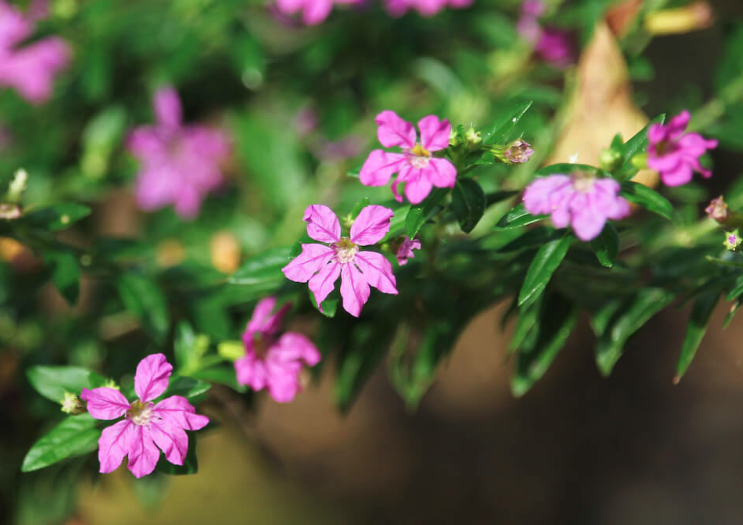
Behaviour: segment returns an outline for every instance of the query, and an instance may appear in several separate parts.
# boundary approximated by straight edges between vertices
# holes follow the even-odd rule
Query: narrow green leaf
[[[355,178],[359,178],[360,176],[361,166],[358,166],[347,171],[347,176]]]
[[[709,321],[720,295],[720,291],[716,289],[705,292],[699,296],[692,307],[690,316],[679,359],[677,364],[676,375],[674,379],[674,383],[678,383],[688,369],[706,332]]]
[[[520,203],[500,219],[496,226],[497,228],[502,230],[518,228],[541,221],[548,217],[547,215],[532,215],[526,211],[523,203]]]
[[[540,248],[529,267],[523,284],[519,294],[519,306],[522,306],[532,301],[542,293],[567,253],[573,237],[569,233],[562,237],[562,238],[549,242]]]
[[[74,306],[78,302],[80,287],[80,270],[77,259],[72,253],[59,251],[49,251],[44,254],[45,260],[53,266],[51,279],[55,287],[70,306]]]
[[[92,213],[90,207],[75,203],[59,203],[44,208],[32,211],[27,214],[23,217],[23,222],[33,227],[54,231],[65,229]]]
[[[734,261],[716,258],[705,254],[705,259],[709,262],[723,266],[731,267],[736,268],[743,268],[743,261]]]
[[[730,308],[728,313],[722,325],[723,330],[727,328],[739,309],[743,303],[743,299],[738,298],[735,302]]]
[[[221,384],[229,387],[238,392],[246,392],[248,388],[244,385],[237,384],[236,372],[234,366],[217,366],[207,369],[198,371],[192,374],[193,378],[210,383]]]
[[[33,445],[24,458],[21,468],[21,472],[31,472],[51,465],[67,458],[79,456],[93,451],[98,448],[98,441],[102,431],[96,428],[96,421],[88,413],[75,416],[69,416],[56,426],[52,430]]]
[[[617,257],[619,249],[619,236],[617,231],[613,224],[607,222],[601,234],[590,242],[593,249],[600,264],[608,268],[612,268]]]
[[[735,299],[739,297],[743,292],[743,274],[741,274],[736,280],[733,288],[726,294],[725,299],[726,301],[730,301]]]
[[[634,203],[668,219],[672,219],[673,207],[667,199],[655,191],[641,184],[631,181],[626,181],[622,183],[622,188],[619,195]]]
[[[557,174],[569,175],[575,172],[584,172],[596,174],[600,176],[605,176],[605,172],[599,168],[592,166],[583,164],[571,163],[559,163],[542,167],[535,172],[536,177],[547,176]]]
[[[167,301],[163,293],[153,280],[143,275],[128,272],[121,275],[118,279],[118,288],[120,296],[126,308],[137,316],[145,329],[159,344],[165,341],[169,328],[170,319]]]
[[[180,369],[188,368],[197,358],[194,351],[196,336],[190,324],[182,320],[177,326],[175,333],[174,350],[176,365]]]
[[[453,193],[451,207],[459,222],[461,228],[463,232],[468,233],[472,231],[484,214],[486,203],[485,195],[480,185],[472,179],[459,179],[456,184]]]
[[[356,218],[362,209],[366,207],[371,203],[368,197],[364,197],[358,201],[354,206],[350,213],[351,217]]]
[[[91,389],[103,386],[107,381],[104,377],[85,368],[66,366],[33,366],[27,370],[27,378],[34,389],[42,396],[58,404],[64,397],[65,391],[79,396],[83,388]]]
[[[646,149],[649,142],[647,134],[650,126],[656,123],[663,123],[665,120],[665,114],[662,114],[652,120],[643,128],[626,142],[624,149],[624,157],[623,159],[625,163],[630,161],[634,155]]]
[[[497,191],[486,195],[486,208],[492,205],[514,197],[520,193],[519,191],[511,190],[504,190],[500,191]]]
[[[165,398],[175,395],[182,396],[189,400],[200,399],[200,396],[205,393],[211,388],[211,384],[189,377],[171,377],[169,385],[162,397]]]
[[[621,355],[627,340],[648,321],[656,314],[664,308],[675,298],[671,292],[658,288],[648,288],[639,291],[634,297],[617,309],[617,313],[613,315],[608,327],[599,339],[596,351],[597,366],[603,375],[608,376]]]
[[[532,101],[517,104],[508,110],[501,113],[491,129],[490,133],[484,136],[483,144],[502,144],[506,142],[521,119],[531,106]]]
[[[271,249],[256,255],[247,260],[229,279],[229,283],[246,287],[245,293],[254,292],[246,296],[246,301],[272,291],[283,283],[286,279],[281,271],[292,259],[293,246]]]
[[[423,225],[444,208],[439,204],[450,190],[447,188],[435,188],[422,203],[410,207],[405,219],[405,228],[406,234],[411,240],[415,237]]]
[[[331,296],[327,297],[322,303],[322,311],[318,306],[313,292],[308,289],[308,292],[311,304],[321,313],[325,316],[331,318],[335,317],[340,300],[339,294],[337,293],[331,292]]]

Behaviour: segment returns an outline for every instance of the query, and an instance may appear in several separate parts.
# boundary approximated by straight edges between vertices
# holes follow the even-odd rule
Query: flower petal
[[[274,334],[278,332],[286,314],[291,307],[291,303],[287,303],[279,310],[271,315],[277,301],[275,297],[267,297],[258,302],[253,312],[252,318],[249,322],[243,335],[243,339],[248,335],[252,340],[252,335],[258,332],[265,334]]]
[[[441,121],[436,115],[430,115],[418,121],[418,126],[421,136],[421,142],[424,148],[429,151],[438,151],[447,148],[449,144],[451,132],[451,126],[449,121],[445,119]]]
[[[552,175],[550,176],[536,179],[528,185],[524,193],[523,202],[526,210],[530,213],[535,215],[552,213],[556,208],[560,207],[561,202],[556,202],[552,195],[562,188],[567,188],[571,186],[571,182],[569,177],[565,175]]]
[[[396,282],[391,263],[380,253],[368,251],[357,253],[355,260],[369,285],[374,287],[384,293],[393,294],[397,295]]]
[[[333,6],[333,2],[330,0],[311,0],[313,1],[306,2],[304,6],[303,17],[302,16],[303,22],[307,25],[315,25],[324,21],[329,15]]]
[[[135,390],[138,396],[141,401],[150,401],[158,397],[164,393],[168,386],[168,381],[173,369],[172,365],[168,363],[164,354],[159,353],[150,355],[145,358],[138,364],[135,376]]]
[[[363,274],[351,263],[342,264],[341,275],[342,282],[340,290],[343,300],[343,306],[345,310],[353,316],[358,317],[364,304],[367,302],[370,294],[370,288]]]
[[[455,167],[449,160],[440,158],[432,158],[427,166],[421,170],[431,183],[438,188],[442,188],[446,187],[453,188],[456,183],[457,172]]]
[[[275,354],[277,358],[283,361],[300,360],[304,361],[307,365],[312,366],[316,365],[321,359],[321,355],[312,341],[302,334],[294,332],[285,332],[272,349],[272,356]]]
[[[153,413],[169,423],[186,430],[199,430],[208,424],[210,418],[195,413],[195,408],[189,403],[187,399],[181,396],[171,396],[161,401],[154,406]]]
[[[269,383],[268,388],[271,396],[277,403],[287,403],[292,401],[296,396],[300,389],[300,385],[296,376],[282,375],[273,378]]]
[[[120,465],[123,459],[127,455],[129,448],[129,436],[134,424],[127,420],[123,420],[103,430],[99,439],[99,450],[98,454],[100,465],[100,473],[109,473],[115,471]]]
[[[313,293],[319,309],[322,311],[322,303],[329,294],[334,288],[341,271],[340,267],[340,263],[333,261],[321,268],[319,272],[310,279],[308,284],[309,288]]]
[[[307,282],[330,262],[335,253],[332,248],[318,244],[302,244],[302,253],[293,259],[282,271],[288,279],[297,282]]]
[[[128,443],[128,468],[136,478],[140,478],[153,472],[159,460],[160,452],[153,441],[149,426],[141,426],[133,424],[130,427]]]
[[[177,91],[171,86],[163,86],[156,91],[153,98],[153,104],[156,120],[159,125],[176,128],[180,127],[182,119],[182,112],[180,100]]]
[[[424,200],[429,194],[432,188],[432,182],[421,172],[424,170],[415,170],[418,171],[416,176],[407,181],[405,189],[405,195],[412,204],[418,204]]]
[[[401,166],[406,160],[404,155],[397,153],[391,153],[378,149],[371,152],[362,167],[359,176],[361,183],[367,186],[381,186],[385,185],[393,174],[399,171]]]
[[[321,242],[330,243],[340,241],[341,227],[337,217],[329,207],[322,205],[310,205],[306,210],[303,219],[307,223],[307,233],[313,239]]]
[[[184,430],[171,424],[163,420],[158,421],[152,421],[149,426],[151,436],[153,441],[162,451],[169,462],[176,465],[182,465],[185,457],[188,451],[188,436]]]
[[[407,264],[409,258],[414,258],[414,254],[413,250],[417,249],[420,250],[421,248],[421,243],[419,239],[411,239],[406,236],[404,240],[400,246],[397,251],[396,256],[397,261],[400,266]]]
[[[599,235],[603,229],[606,222],[606,217],[589,209],[584,209],[579,211],[575,211],[571,218],[571,225],[577,237],[583,241],[590,241]]]
[[[115,419],[124,415],[131,405],[122,393],[115,389],[106,387],[101,387],[90,390],[83,388],[80,398],[87,402],[87,410],[93,418],[101,420],[110,420]]]
[[[373,204],[362,209],[350,229],[350,238],[352,242],[363,246],[372,245],[382,240],[389,231],[391,218],[395,215],[391,209]]]
[[[236,378],[239,384],[250,386],[253,390],[258,391],[264,388],[267,383],[267,375],[265,365],[263,361],[256,358],[254,354],[251,353],[235,361]]]
[[[416,134],[415,129],[412,124],[401,119],[397,114],[390,110],[386,110],[379,114],[375,120],[378,126],[378,138],[380,143],[386,148],[398,146],[410,149],[414,147],[416,143]]]

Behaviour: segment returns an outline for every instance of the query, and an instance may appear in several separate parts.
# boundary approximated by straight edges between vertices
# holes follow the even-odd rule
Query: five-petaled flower
[[[280,327],[291,304],[286,305],[276,312],[272,313],[276,303],[276,297],[269,297],[261,300],[257,305],[242,337],[246,354],[235,362],[235,366],[238,383],[249,386],[257,391],[267,388],[272,398],[276,401],[282,403],[290,402],[301,389],[300,376],[304,364],[314,367],[321,359],[321,355],[312,342],[302,334],[294,332],[286,332],[280,335]]]
[[[400,245],[396,252],[396,260],[400,266],[407,264],[409,258],[414,258],[414,254],[413,250],[417,249],[421,249],[421,244],[420,240],[416,239],[411,239],[406,235],[404,239]]]
[[[406,182],[405,194],[411,203],[418,204],[429,194],[433,186],[440,187],[455,187],[457,173],[455,167],[448,159],[433,157],[432,152],[443,150],[448,147],[451,133],[451,126],[448,120],[441,120],[433,114],[420,120],[418,124],[420,131],[420,142],[417,142],[416,132],[413,125],[403,120],[392,111],[387,110],[375,117],[378,125],[378,137],[381,144],[387,148],[398,146],[402,149],[402,153],[390,153],[380,149],[372,151],[360,171],[360,181],[366,186],[381,186],[386,184],[394,173],[400,173],[391,187],[397,201],[403,201],[397,190],[397,185]]]
[[[35,104],[44,102],[51,96],[54,78],[69,64],[71,52],[68,43],[59,37],[46,37],[26,45],[21,45],[32,36],[35,30],[36,21],[45,16],[44,9],[36,9],[37,13],[23,14],[17,9],[0,0],[0,85],[14,88],[22,97]]]
[[[370,285],[384,293],[397,294],[396,283],[390,262],[380,253],[369,251],[360,251],[359,247],[373,245],[381,240],[390,229],[390,219],[394,214],[389,208],[373,205],[363,208],[353,223],[348,237],[341,236],[341,225],[336,215],[325,205],[311,205],[306,209],[303,220],[307,223],[307,233],[313,239],[330,245],[312,244],[302,244],[302,253],[281,270],[287,278],[296,282],[309,282],[309,288],[313,293],[319,307],[335,286],[336,280],[341,277],[340,291],[344,309],[352,315],[358,317],[370,294]]]
[[[229,140],[223,132],[199,125],[186,126],[182,125],[182,110],[177,92],[171,87],[163,87],[156,91],[153,102],[156,121],[155,126],[142,126],[133,131],[128,140],[128,149],[140,161],[142,168],[139,173],[135,191],[138,205],[145,211],[153,211],[170,204],[174,205],[176,214],[189,220],[197,215],[202,201],[206,194],[220,186],[223,180],[220,166],[228,157],[230,150]]]
[[[715,140],[708,140],[696,133],[684,133],[691,116],[687,110],[672,118],[668,125],[656,123],[650,126],[648,133],[649,144],[647,166],[659,172],[664,183],[669,186],[680,186],[691,181],[694,171],[698,172],[707,179],[711,176],[711,171],[703,168],[698,160],[709,149],[715,148],[719,142]]]
[[[87,409],[91,416],[100,420],[112,420],[124,416],[124,420],[104,429],[99,440],[100,473],[111,473],[119,467],[124,457],[128,455],[128,469],[138,478],[150,474],[156,467],[162,450],[167,460],[176,465],[182,465],[188,450],[188,437],[185,430],[198,430],[206,426],[209,421],[207,417],[195,414],[195,410],[185,397],[171,396],[156,403],[152,402],[164,393],[168,386],[172,368],[163,354],[151,354],[138,363],[135,378],[135,389],[138,399],[130,403],[123,394],[114,388],[104,387],[92,389],[83,389],[80,397],[87,402]]]
[[[628,216],[630,212],[629,202],[617,195],[621,187],[618,182],[609,178],[597,179],[591,173],[577,172],[571,175],[558,174],[536,179],[526,188],[523,199],[526,210],[532,214],[550,214],[553,224],[558,228],[564,228],[570,224],[578,237],[585,242],[591,240],[600,234],[603,229],[607,219],[617,220]]]

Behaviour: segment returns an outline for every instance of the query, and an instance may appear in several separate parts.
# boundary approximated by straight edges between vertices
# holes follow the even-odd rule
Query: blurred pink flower
[[[669,186],[678,186],[690,182],[693,176],[693,171],[697,171],[705,178],[711,177],[711,171],[703,168],[698,160],[709,149],[715,148],[719,143],[715,140],[707,140],[697,133],[684,133],[690,118],[689,112],[685,110],[680,114],[672,118],[668,125],[658,124],[651,125],[648,131],[649,143],[647,165],[660,173],[663,183]]]
[[[169,462],[176,465],[182,465],[188,450],[188,437],[185,430],[198,430],[206,426],[209,421],[207,417],[195,414],[195,410],[185,397],[172,396],[155,403],[151,402],[167,390],[172,368],[163,354],[152,354],[142,360],[137,367],[135,378],[135,389],[138,399],[130,403],[120,391],[113,388],[103,387],[90,390],[83,389],[80,398],[87,402],[87,410],[93,418],[101,420],[113,420],[125,415],[124,420],[104,429],[99,440],[100,473],[111,473],[119,467],[124,457],[128,455],[128,469],[138,478],[150,474],[157,465],[161,449]]]
[[[332,10],[334,4],[343,5],[361,4],[364,0],[276,0],[276,6],[279,12],[284,15],[293,15],[302,12],[302,22],[307,25],[316,25],[322,23],[329,15]]]
[[[545,11],[545,6],[542,0],[525,0],[521,5],[521,14],[517,26],[518,33],[534,47],[534,52],[544,61],[556,67],[565,67],[574,61],[573,48],[569,32],[552,27],[544,27],[540,24],[539,19]]]
[[[458,9],[469,7],[475,0],[385,0],[384,5],[389,15],[395,18],[400,17],[412,9],[416,10],[420,14],[425,17],[433,16],[441,10],[447,7]]]
[[[25,16],[17,9],[0,0],[0,86],[11,87],[31,103],[37,104],[47,101],[51,95],[54,77],[69,64],[71,53],[69,45],[59,37],[47,37],[25,46],[18,47],[22,42],[30,37],[34,32],[36,19],[46,14],[37,2],[29,14]]]
[[[229,139],[224,132],[199,125],[186,126],[182,124],[181,104],[177,93],[173,87],[163,87],[156,92],[153,103],[157,124],[138,127],[129,136],[128,147],[133,156],[140,161],[141,167],[136,184],[135,191],[138,204],[144,211],[152,211],[173,204],[177,214],[183,218],[190,219],[196,216],[206,195],[221,185],[223,178],[220,167],[229,155],[230,149]]]
[[[565,228],[570,224],[578,237],[584,241],[589,241],[599,235],[603,229],[607,219],[618,220],[628,216],[630,212],[629,202],[617,195],[621,187],[618,182],[609,178],[597,179],[591,174],[580,172],[570,176],[558,174],[536,179],[526,188],[523,199],[526,210],[533,215],[550,214],[554,227]]]
[[[305,211],[304,220],[307,224],[307,233],[313,239],[330,245],[312,244],[302,244],[302,253],[281,270],[287,278],[296,282],[309,282],[309,287],[322,311],[322,302],[334,288],[338,277],[342,279],[340,288],[344,309],[357,318],[370,295],[370,285],[384,293],[397,294],[396,283],[390,262],[380,253],[369,251],[360,251],[358,246],[368,246],[379,242],[390,230],[390,219],[394,214],[389,208],[373,205],[363,208],[351,226],[349,237],[341,237],[341,227],[337,217],[329,208],[323,205],[311,205]]]
[[[397,261],[400,266],[407,264],[409,258],[414,258],[414,254],[413,250],[417,249],[421,249],[421,244],[420,240],[416,239],[411,239],[406,236],[402,243],[399,247],[396,253],[396,257]]]
[[[269,297],[260,301],[257,305],[242,337],[247,354],[235,362],[235,366],[238,383],[249,386],[257,391],[267,388],[272,398],[277,402],[284,403],[292,401],[301,388],[299,378],[303,365],[314,366],[321,360],[321,355],[312,342],[301,333],[289,332],[279,335],[281,325],[290,305],[286,305],[277,312],[272,314],[277,298]]]
[[[441,120],[434,114],[419,120],[420,142],[416,141],[416,131],[413,125],[403,120],[390,110],[380,113],[376,118],[379,142],[386,148],[400,146],[403,153],[390,153],[379,149],[371,152],[360,171],[360,181],[366,186],[381,186],[386,184],[394,173],[400,173],[391,187],[397,201],[401,202],[402,198],[397,191],[397,185],[406,182],[405,195],[411,203],[418,204],[429,194],[433,186],[441,188],[446,187],[454,187],[457,174],[455,166],[448,159],[432,157],[432,152],[446,149],[449,145],[451,126],[448,120]]]

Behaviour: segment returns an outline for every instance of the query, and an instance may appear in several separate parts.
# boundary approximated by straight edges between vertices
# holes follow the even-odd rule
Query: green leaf
[[[722,328],[725,329],[727,328],[739,309],[743,303],[743,299],[738,298],[734,304],[731,307],[722,325]]]
[[[739,297],[743,292],[743,274],[741,274],[736,280],[733,288],[726,294],[725,299],[726,301],[730,301],[735,299]]]
[[[474,179],[459,179],[454,187],[451,208],[457,218],[463,232],[470,233],[474,228],[482,217],[484,213],[486,205],[486,197],[480,185]]]
[[[175,395],[184,397],[190,401],[193,400],[197,400],[212,387],[210,384],[190,377],[171,377],[169,385],[162,397],[165,398]]]
[[[33,366],[28,369],[27,378],[34,389],[44,397],[59,404],[64,397],[65,391],[79,396],[83,388],[91,389],[103,386],[107,382],[104,377],[85,368],[66,366]]]
[[[69,305],[73,306],[78,302],[80,287],[79,283],[80,275],[80,270],[77,259],[72,253],[59,251],[47,251],[44,255],[45,260],[53,266],[51,279],[56,288]]]
[[[417,235],[423,225],[444,208],[439,204],[450,190],[447,188],[435,188],[422,203],[410,207],[405,219],[405,226],[406,234],[411,240]]]
[[[519,397],[525,394],[537,380],[541,379],[559,352],[564,346],[577,323],[579,310],[575,305],[554,293],[547,301],[544,307],[545,314],[538,326],[539,334],[533,348],[529,349],[522,349],[518,354],[516,369],[511,381],[511,389],[514,396]]]
[[[619,236],[615,227],[608,221],[600,235],[591,241],[590,243],[600,264],[608,268],[613,267],[617,257],[619,249]]]
[[[548,215],[532,215],[526,211],[523,203],[520,203],[513,209],[504,215],[498,222],[496,226],[497,228],[502,230],[518,228],[541,221],[548,217]]]
[[[327,297],[322,303],[322,311],[318,306],[313,292],[308,289],[308,292],[310,299],[311,304],[321,313],[325,316],[331,318],[335,316],[340,299],[337,293],[331,293],[331,297]]]
[[[353,168],[348,171],[347,172],[347,176],[355,178],[359,178],[360,176],[361,166],[356,166],[358,167]]]
[[[709,321],[720,295],[720,291],[716,289],[705,292],[699,296],[692,307],[690,316],[679,359],[677,363],[676,376],[673,383],[678,383],[689,367],[706,332]]]
[[[370,204],[370,200],[368,197],[364,197],[358,201],[354,206],[350,213],[351,217],[355,219],[362,210]]]
[[[156,283],[148,277],[127,271],[118,278],[118,288],[120,296],[126,308],[138,318],[147,332],[159,343],[164,342],[169,329],[170,317],[166,298]]]
[[[634,203],[668,219],[672,219],[673,207],[667,199],[655,191],[641,184],[631,181],[625,181],[622,185],[619,195]]]
[[[408,205],[394,210],[394,214],[390,222],[390,229],[381,242],[384,243],[396,237],[405,233],[406,227],[407,217],[412,206]]]
[[[221,384],[229,387],[238,392],[246,392],[248,388],[244,385],[237,384],[236,372],[234,366],[217,366],[207,369],[198,371],[192,374],[193,378],[210,383]]]
[[[96,428],[96,420],[87,414],[67,417],[33,445],[24,458],[21,468],[21,472],[31,472],[51,465],[67,458],[79,456],[93,451],[98,448],[98,441],[102,431]]]
[[[605,172],[599,168],[592,166],[583,164],[571,163],[559,163],[542,167],[535,172],[536,177],[540,177],[547,176],[556,174],[569,175],[575,172],[583,172],[592,173],[601,176],[606,176]]]
[[[649,141],[648,136],[648,131],[650,126],[656,123],[664,123],[666,114],[662,114],[652,120],[643,128],[626,142],[624,146],[624,155],[623,159],[625,163],[630,162],[632,158],[638,153],[647,149]]]
[[[501,113],[491,129],[490,133],[484,136],[483,144],[503,144],[509,139],[511,134],[521,119],[531,106],[533,102],[529,101],[524,103],[518,103],[508,110]]]
[[[176,364],[179,369],[187,368],[192,365],[197,358],[194,351],[195,347],[196,336],[190,324],[182,320],[176,327],[174,346],[174,351]]]
[[[32,211],[24,216],[23,222],[32,227],[55,231],[65,229],[87,216],[91,213],[91,209],[86,206],[75,203],[60,203],[37,210]]]
[[[667,306],[675,298],[671,292],[658,288],[647,288],[640,291],[628,301],[620,307],[609,322],[608,326],[599,339],[596,351],[596,357],[598,368],[604,376],[608,376],[621,355],[627,340],[657,313]]]
[[[293,247],[281,247],[272,249],[256,255],[247,260],[229,279],[229,283],[245,287],[241,292],[246,302],[272,292],[287,280],[280,270],[292,260]]]
[[[524,282],[520,291],[518,303],[520,307],[525,305],[537,298],[544,290],[555,272],[566,255],[573,238],[571,234],[566,234],[561,238],[547,243],[539,249],[528,269]]]
[[[193,432],[188,433],[189,442],[188,451],[183,463],[183,465],[175,465],[167,461],[162,460],[158,462],[156,469],[159,472],[170,475],[187,475],[196,474],[198,471],[198,463],[196,454],[197,440],[197,433]]]

